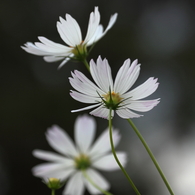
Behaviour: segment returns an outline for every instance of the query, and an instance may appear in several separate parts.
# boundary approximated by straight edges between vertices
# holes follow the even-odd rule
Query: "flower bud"
[[[53,190],[56,190],[60,188],[64,185],[64,182],[61,182],[60,179],[54,178],[48,178],[46,182],[45,180],[44,182],[48,187],[49,188]]]

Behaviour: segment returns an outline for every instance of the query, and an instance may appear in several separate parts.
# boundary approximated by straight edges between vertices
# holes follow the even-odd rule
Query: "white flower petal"
[[[45,47],[45,51],[52,52],[53,49],[53,52],[62,53],[70,53],[71,49],[71,48],[58,43],[56,43],[44,37],[40,36],[38,38],[42,43],[41,47],[42,46],[44,49]]]
[[[130,63],[130,59],[128,59],[124,61],[123,65],[122,65],[117,73],[114,84],[114,91],[117,92],[121,91],[121,86],[122,86],[121,82],[123,82],[123,79],[128,79],[124,77],[124,76],[128,70],[129,68]]]
[[[107,27],[105,30],[103,35],[105,35],[108,30],[110,30],[116,21],[118,15],[116,12],[115,14],[111,16]]]
[[[45,52],[48,52],[47,56],[48,55],[62,56],[66,56],[70,54],[69,50],[67,50],[67,52],[63,50],[56,48],[58,49],[51,47],[49,47],[39,42],[35,42],[35,46],[41,50]]]
[[[79,109],[75,110],[71,110],[71,112],[74,112],[72,113],[77,112],[91,109],[100,105],[101,104],[98,104],[89,106]]]
[[[100,82],[103,83],[100,85],[105,86],[105,90],[109,88],[111,89],[109,90],[113,90],[113,82],[111,69],[107,60],[108,59],[104,59],[102,62],[101,56],[99,56],[96,63],[97,65],[97,69],[99,73],[100,78],[101,78]]]
[[[80,80],[80,82],[85,83],[89,84],[88,85],[87,87],[92,89],[96,91],[96,93],[93,94],[97,95],[97,90],[98,91],[102,91],[103,94],[103,92],[100,88],[96,87],[98,86],[96,85],[87,78],[84,74],[79,71],[75,70],[74,73],[72,73],[73,78],[76,79]],[[82,88],[81,90],[83,90]]]
[[[68,14],[66,14],[66,20],[60,17],[60,22],[57,22],[57,28],[61,38],[62,38],[62,40],[70,46],[75,47],[77,45],[81,44],[82,40],[82,37],[80,28],[78,24],[74,18],[73,18]]]
[[[100,33],[96,35],[99,35],[95,38],[94,42],[96,42],[102,38],[104,35],[105,37],[105,33],[106,34],[108,30],[110,30],[116,21],[118,15],[116,12],[115,14],[111,16],[109,23],[107,27],[104,32],[100,35]]]
[[[63,155],[77,156],[78,154],[78,153],[71,139],[68,134],[59,127],[60,126],[54,125],[50,128],[49,127],[46,134],[46,138],[49,143],[54,149],[60,153],[65,154]]]
[[[25,50],[27,52],[31,54],[42,56],[47,55],[51,55],[51,53],[44,51],[36,46],[32,43],[30,42],[25,43],[27,44],[23,44],[25,45],[20,47]]]
[[[94,139],[96,127],[96,123],[94,119],[95,118],[90,117],[86,115],[84,115],[79,117],[78,117],[75,122],[75,128],[74,126],[75,131],[74,136],[75,134],[75,140],[77,147],[78,145],[78,150],[82,153],[87,154],[87,152],[92,143]]]
[[[86,172],[86,173],[93,182],[98,185],[101,189],[106,190],[108,190],[110,188],[110,184],[109,183],[101,174],[96,171],[92,169],[88,169]],[[91,194],[100,194],[100,191],[96,188],[86,179],[85,178],[85,183],[86,187]]]
[[[116,21],[117,17],[118,14],[116,13],[112,16],[111,17],[109,23],[105,31],[103,33],[103,26],[100,24],[97,28],[95,33],[91,39],[87,42],[87,46],[89,46],[100,40],[107,32],[109,30],[110,30]]]
[[[39,42],[35,42],[35,46],[41,50],[47,52],[49,53],[47,54],[61,56],[65,56],[69,54],[70,52],[70,50],[68,49],[64,49],[64,50],[59,48],[53,47],[47,46],[49,45],[44,45],[44,44]]]
[[[71,97],[80,102],[87,103],[93,103],[98,104],[98,102],[101,102],[101,98],[89,96],[79,93],[75,91],[70,91],[70,95],[73,96]]]
[[[99,159],[98,159],[95,161],[94,161],[92,166],[95,168],[105,171],[111,171],[115,170],[120,169],[120,168],[116,162],[116,160],[114,158],[113,154],[109,154],[105,156],[104,156]],[[127,161],[126,156],[126,154],[124,152],[117,152],[116,154],[120,162],[124,167]]]
[[[159,103],[159,99],[154,99],[156,100],[147,100],[137,101],[139,100],[134,101],[130,101],[130,104],[127,104],[127,106],[128,108],[136,111],[145,112],[150,110]]]
[[[91,46],[92,45],[96,42],[98,41],[96,40],[98,40],[102,37],[103,31],[103,26],[100,24],[97,28],[95,33],[91,39],[87,42],[87,46]]]
[[[33,166],[32,172],[34,176],[44,178],[58,178],[62,180],[64,180],[69,177],[69,176],[75,172],[75,169],[70,167],[68,168],[62,163],[45,163],[43,164],[38,165],[34,167]]]
[[[122,118],[126,119],[133,118],[137,118],[141,116],[142,116],[144,115],[140,115],[133,112],[128,109],[124,109],[126,108],[122,109],[116,110],[116,113]]]
[[[84,180],[83,176],[81,172],[78,172],[74,174],[67,183],[65,189],[62,194],[65,195],[83,195],[84,193]]]
[[[94,12],[91,12],[90,15],[88,27],[86,36],[84,40],[83,44],[86,44],[89,40],[90,42],[91,37],[92,39],[98,27],[100,20],[100,14],[98,10],[98,7],[95,7],[94,10]]]
[[[98,95],[98,93],[105,93],[100,89],[93,83],[83,74],[79,71],[75,71],[74,73],[71,73],[73,78],[69,77],[69,81],[72,86],[73,87],[78,91],[84,94],[85,94],[97,97]]]
[[[128,91],[133,84],[134,84],[137,79],[139,75],[140,69],[140,64],[137,64],[137,60],[133,61],[133,62],[130,67],[130,59],[127,59],[124,63],[123,65],[119,70],[116,76],[115,82],[114,85],[114,91],[120,94],[122,94]]]
[[[44,37],[38,37],[38,39],[42,42],[35,42],[35,44],[31,43],[32,42],[27,42],[25,45],[25,47],[22,46],[22,50],[23,49],[27,52],[33,54],[43,56],[51,56],[60,57],[69,55],[72,49],[68,47],[54,42]],[[55,61],[57,61],[56,59]]]
[[[109,130],[108,128],[101,133],[103,134],[101,134],[93,145],[91,149],[88,154],[91,156],[92,160],[94,160],[102,156],[111,151],[109,135]],[[119,142],[121,137],[118,130],[114,128],[113,129],[113,134],[112,132],[113,142],[115,147],[117,146]]]
[[[44,60],[47,62],[54,62],[59,61],[64,59],[64,57],[54,56],[44,56]]]
[[[96,83],[104,92],[104,93],[108,93],[110,88],[111,92],[113,89],[113,82],[111,73],[111,69],[109,65],[107,60],[106,59],[102,60],[100,56],[99,56],[96,63],[92,60],[90,62],[90,68],[91,74],[93,78]],[[103,95],[102,93],[101,95]]]
[[[33,152],[33,156],[34,156],[40,159],[50,161],[61,163],[64,163],[68,168],[68,166],[72,166],[74,165],[74,161],[71,159],[65,157],[61,155],[55,153],[42,150],[34,150]]]
[[[134,89],[125,94],[124,93],[124,98],[132,97],[130,98],[133,100],[137,100],[142,99],[150,95],[154,92],[155,92],[158,87],[159,83],[157,83],[157,79],[155,79],[152,77],[149,78],[149,79],[145,81],[145,82]]]
[[[94,61],[92,59],[90,62],[90,72],[93,78],[93,79],[100,89],[101,89],[101,85],[99,83],[99,79],[100,81],[98,71],[97,72],[97,67]]]
[[[71,54],[63,60],[58,67],[58,70],[64,65],[72,58],[70,57],[74,57],[74,54]]]
[[[106,119],[108,119],[109,115],[109,110],[103,106],[102,105],[90,112],[91,116],[92,115],[100,117]],[[111,114],[113,118],[114,114],[114,112],[112,109],[112,114]]]
[[[98,98],[95,98],[81,93],[74,91],[73,92],[71,89],[70,94],[72,97],[73,98],[78,101],[80,102],[87,103],[97,103],[99,101]]]

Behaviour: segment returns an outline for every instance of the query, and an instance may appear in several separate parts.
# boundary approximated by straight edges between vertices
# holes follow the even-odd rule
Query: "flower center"
[[[107,108],[113,108],[111,109],[116,110],[118,106],[121,102],[121,100],[124,98],[120,97],[121,96],[117,93],[113,92],[110,92],[104,95],[102,95],[104,98],[104,102]]]
[[[75,46],[72,50],[72,52],[77,60],[82,60],[86,58],[87,56],[87,50],[86,45],[85,43],[84,45],[82,41],[79,45]]]
[[[89,166],[90,168],[91,162],[88,156],[87,156],[83,154],[82,154],[78,157],[77,157],[74,159],[76,168],[80,170],[86,170]]]

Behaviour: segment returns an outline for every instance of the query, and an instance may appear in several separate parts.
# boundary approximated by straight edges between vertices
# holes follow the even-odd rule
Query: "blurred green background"
[[[77,116],[85,113],[70,113],[71,110],[83,107],[81,103],[77,102],[70,97],[69,92],[71,88],[68,79],[71,71],[77,69],[89,76],[88,72],[82,64],[69,62],[59,70],[56,69],[60,63],[47,63],[41,58],[27,53],[19,47],[28,41],[34,42],[38,41],[37,36],[44,36],[53,41],[63,44],[57,31],[56,24],[60,16],[64,17],[67,12],[76,19],[80,25],[84,36],[86,32],[90,12],[94,11],[94,6],[99,6],[101,17],[101,23],[106,26],[111,15],[117,12],[118,16],[117,22],[104,38],[98,42],[88,59],[96,59],[100,55],[108,60],[114,75],[127,58],[136,59],[142,64],[141,74],[135,86],[139,85],[149,77],[153,76],[159,79],[160,84],[158,90],[148,99],[161,98],[160,104],[141,118],[133,120],[145,138],[155,155],[173,189],[177,195],[195,195],[195,189],[195,105],[194,101],[195,97],[195,65],[194,61],[195,51],[195,12],[194,1],[183,0],[173,1],[135,0],[106,1],[74,0],[38,0],[28,1],[20,0],[16,1],[10,0],[0,1],[0,19],[1,59],[0,84],[1,88],[0,105],[0,195],[21,194],[19,195],[50,194],[49,190],[43,185],[40,179],[34,177],[31,172],[31,168],[42,162],[32,156],[32,150],[36,148],[51,150],[45,139],[44,135],[47,128],[56,123],[63,128],[73,137],[73,130],[74,122]],[[122,139],[118,149],[127,151],[128,155],[127,171],[143,195],[164,195],[168,192],[146,152],[131,128],[125,120],[115,117],[113,124],[121,131]],[[111,173],[102,172],[110,182],[112,187],[110,191],[114,194],[135,194],[120,171]],[[97,119],[98,135],[107,127],[107,120]],[[61,194],[60,190],[57,194]]]

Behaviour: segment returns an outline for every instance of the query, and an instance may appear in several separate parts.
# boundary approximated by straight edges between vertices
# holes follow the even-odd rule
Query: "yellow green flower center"
[[[102,95],[104,98],[104,100],[103,100],[107,108],[113,108],[111,109],[116,110],[118,106],[121,102],[123,98],[118,94],[120,93],[110,92],[104,95]]]
[[[80,170],[86,170],[89,166],[90,168],[91,163],[90,158],[87,156],[83,154],[82,154],[74,159],[76,168]]]
[[[72,52],[77,60],[82,60],[86,58],[87,56],[87,48],[85,43],[84,45],[82,41],[79,45],[75,46],[72,50]]]

